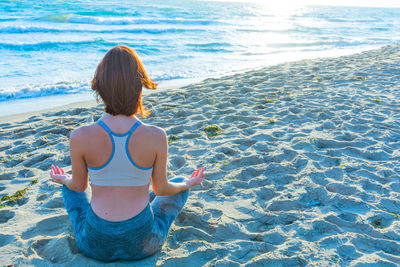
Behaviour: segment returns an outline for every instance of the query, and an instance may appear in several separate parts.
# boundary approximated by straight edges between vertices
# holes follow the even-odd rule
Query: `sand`
[[[393,45],[345,57],[308,60],[288,63],[216,79],[210,79],[174,90],[166,90],[146,96],[143,101],[152,111],[152,115],[143,121],[166,129],[170,139],[168,176],[189,175],[194,168],[203,165],[207,169],[206,179],[201,186],[193,189],[187,204],[173,225],[162,251],[151,257],[137,262],[120,262],[105,264],[83,256],[76,247],[72,226],[64,208],[59,185],[49,181],[48,171],[54,162],[69,169],[68,137],[72,128],[95,122],[102,114],[102,107],[86,103],[82,107],[66,108],[56,111],[47,111],[9,122],[0,122],[0,195],[6,195],[27,188],[15,205],[0,208],[0,256],[2,264],[82,266],[158,266],[239,266],[395,266],[400,264],[400,45]],[[205,128],[216,125],[220,131],[206,133]]]

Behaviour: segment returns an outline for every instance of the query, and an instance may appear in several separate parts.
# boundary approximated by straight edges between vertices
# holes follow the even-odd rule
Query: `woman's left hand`
[[[50,173],[50,175],[53,181],[61,184],[65,184],[66,180],[71,179],[71,177],[70,175],[65,173],[63,169],[57,166],[51,165],[52,169]]]
[[[202,168],[199,168],[192,173],[191,177],[184,180],[185,185],[186,183],[187,188],[191,188],[192,187],[201,184],[205,176],[204,171],[205,171],[203,166]]]

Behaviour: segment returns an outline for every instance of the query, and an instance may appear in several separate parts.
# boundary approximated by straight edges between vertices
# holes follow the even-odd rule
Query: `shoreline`
[[[0,115],[0,122],[7,122],[9,117],[11,121],[15,121],[16,119],[52,111],[53,110],[61,110],[63,107],[67,109],[92,102],[96,102],[96,100],[93,92],[84,92],[86,93],[70,94],[62,94],[43,96],[42,97],[28,98],[17,99],[8,101],[1,101],[0,104],[4,104],[0,109],[0,113],[5,115]],[[181,79],[169,81],[161,81],[157,91],[172,90],[194,83],[200,82],[205,79],[196,79]],[[28,108],[32,110],[25,112],[11,113],[5,114],[5,110],[10,110],[12,111],[16,109],[26,108],[28,104],[33,105]],[[145,96],[154,93],[154,90],[143,90],[143,96]],[[43,108],[43,105],[50,101],[54,101],[49,108]],[[68,102],[65,104],[61,103],[63,102]],[[79,99],[83,97],[83,100]]]
[[[310,59],[276,65],[218,78],[212,78],[172,90],[166,94],[161,90],[145,96],[144,103],[151,111],[151,115],[142,121],[165,129],[169,138],[169,157],[168,178],[187,175],[199,166],[206,166],[206,177],[201,186],[193,188],[186,204],[172,226],[166,242],[161,251],[150,257],[136,262],[102,263],[86,257],[79,252],[75,242],[72,226],[64,207],[59,185],[49,181],[48,172],[52,163],[56,163],[69,172],[71,168],[68,153],[68,137],[73,128],[92,123],[101,115],[99,105],[79,106],[34,114],[25,121],[0,122],[0,196],[12,196],[17,192],[27,191],[13,203],[3,202],[4,207],[0,208],[0,257],[5,264],[50,266],[54,265],[131,266],[222,265],[274,266],[337,265],[343,266],[372,265],[395,266],[400,263],[400,80],[400,45],[391,45],[377,49],[342,57]]]
[[[0,123],[13,122],[24,120],[26,120],[30,117],[35,116],[39,116],[45,113],[52,113],[60,111],[67,111],[71,109],[75,109],[84,106],[92,107],[98,105],[95,99],[92,100],[82,101],[75,102],[60,106],[48,108],[44,109],[21,113],[9,115],[0,116]]]
[[[13,100],[0,102],[3,106],[0,110],[0,122],[6,121],[9,116],[12,120],[19,115],[28,114],[26,115],[49,111],[64,107],[68,108],[69,105],[83,103],[90,101],[96,101],[94,97],[92,92],[82,92],[84,93],[72,94],[61,94],[30,98],[15,99]],[[174,90],[184,86],[188,86],[192,84],[196,84],[208,79],[219,79],[225,77],[258,70],[265,68],[288,63],[292,63],[305,60],[323,59],[334,58],[345,56],[350,56],[356,54],[381,48],[389,45],[384,45],[382,46],[371,46],[367,48],[363,47],[345,50],[338,49],[327,51],[318,51],[311,54],[307,53],[298,53],[299,55],[295,56],[296,52],[292,53],[292,58],[286,61],[274,59],[274,60],[265,65],[248,68],[229,74],[212,77],[190,78],[185,79],[167,80],[161,80],[158,90],[155,91],[151,90],[144,90],[144,96],[162,90]],[[43,108],[43,103],[47,100],[58,102],[67,101],[67,104],[56,104],[50,108]],[[10,113],[10,110],[14,110],[24,106],[26,109],[26,104],[30,104],[30,111],[26,112]],[[84,101],[77,99],[80,97],[84,97]],[[329,56],[324,56],[324,53],[328,53]],[[9,110],[7,114],[5,110]],[[331,52],[334,55],[329,55]],[[91,97],[94,100],[90,100]]]

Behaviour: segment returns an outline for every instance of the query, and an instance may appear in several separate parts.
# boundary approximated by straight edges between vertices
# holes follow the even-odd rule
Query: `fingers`
[[[196,172],[196,176],[200,176],[204,175],[204,167],[200,168],[198,168]]]
[[[202,169],[199,168],[197,172],[197,176],[201,177],[202,176],[204,175],[204,167],[200,168]]]
[[[188,181],[190,185],[189,187],[192,187],[201,183],[203,180],[205,176],[204,174],[205,170],[204,167],[201,167],[194,171],[193,172],[189,180]]]
[[[192,177],[194,177],[196,172],[197,171],[193,171],[193,172],[191,176]]]
[[[51,165],[51,169],[52,167],[50,174],[51,177],[54,181],[54,176],[56,173],[56,171],[54,165]]]
[[[194,186],[200,184],[203,180],[205,176],[204,173],[205,170],[203,166],[202,168],[199,168],[192,173],[192,177],[190,178],[194,179],[192,181],[192,186]]]
[[[58,166],[56,166],[52,165],[52,168],[54,172],[54,174],[59,174]]]
[[[203,166],[202,168],[199,175],[200,176],[199,179],[199,184],[202,182],[205,176],[204,171],[205,173],[205,170]]]
[[[52,176],[56,175],[60,175],[65,174],[65,171],[61,168],[57,166],[51,165],[51,170],[50,175]]]

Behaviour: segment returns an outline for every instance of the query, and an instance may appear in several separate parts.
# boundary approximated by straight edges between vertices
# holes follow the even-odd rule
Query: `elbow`
[[[166,184],[155,186],[153,186],[153,192],[158,196],[166,196],[171,194],[170,191],[169,185],[167,182]]]
[[[155,195],[159,196],[163,196],[167,195],[166,192],[166,190],[153,188],[153,193],[154,191]]]
[[[86,190],[87,186],[87,184],[85,185],[77,185],[70,189],[74,190],[72,191],[80,192],[84,192]]]
[[[87,189],[85,188],[77,188],[75,189],[74,190],[74,191],[79,192],[83,192]]]

